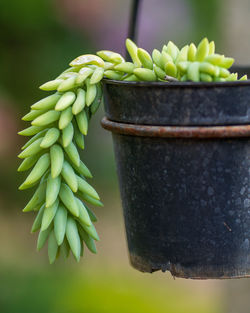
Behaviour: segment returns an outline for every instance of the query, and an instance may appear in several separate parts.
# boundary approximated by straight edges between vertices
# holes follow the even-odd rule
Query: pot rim
[[[123,123],[117,122],[110,120],[106,117],[101,120],[101,124],[103,128],[109,131],[123,135],[137,136],[142,137],[150,137],[173,138],[192,138],[196,139],[203,138],[225,138],[246,137],[250,137],[250,125],[241,125],[219,126],[171,126],[141,125],[129,123]]]
[[[243,81],[221,82],[178,82],[149,82],[145,81],[135,82],[122,81],[118,80],[113,80],[105,78],[102,80],[105,84],[118,85],[131,86],[138,87],[151,87],[178,88],[183,88],[187,87],[198,88],[215,88],[213,87],[221,88],[225,87],[250,86],[250,79]]]

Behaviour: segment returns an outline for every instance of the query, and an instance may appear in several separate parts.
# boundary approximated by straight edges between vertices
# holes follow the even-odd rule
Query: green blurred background
[[[81,54],[94,52],[99,49],[109,49],[124,53],[124,40],[126,39],[131,1],[113,0],[0,0],[0,185],[0,313],[81,313],[135,313],[162,313],[250,313],[250,303],[248,299],[250,292],[250,284],[248,280],[228,281],[192,281],[173,278],[167,273],[142,274],[131,268],[128,259],[123,221],[110,134],[101,129],[99,121],[104,114],[101,108],[92,122],[83,157],[94,175],[93,185],[98,189],[105,206],[95,211],[99,219],[97,227],[101,240],[97,245],[98,255],[91,255],[87,252],[80,264],[76,264],[72,258],[66,261],[60,261],[52,266],[48,265],[46,251],[36,253],[36,235],[29,235],[34,215],[20,212],[29,198],[29,193],[16,191],[24,177],[16,172],[19,162],[16,157],[24,141],[15,134],[25,126],[20,117],[28,110],[30,105],[46,94],[38,90],[38,86],[54,77],[66,68],[70,60]],[[143,0],[139,20],[139,31],[138,44],[151,51],[155,47],[161,47],[164,42],[172,40],[181,45],[193,41],[197,43],[204,36],[216,41],[218,51],[235,57],[239,63],[250,64],[250,41],[249,36],[250,18],[250,2],[246,0],[170,0]]]

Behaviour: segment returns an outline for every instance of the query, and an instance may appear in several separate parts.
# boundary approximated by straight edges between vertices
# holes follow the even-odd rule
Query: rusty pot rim
[[[102,127],[107,130],[118,134],[134,136],[150,137],[173,138],[223,138],[246,137],[250,137],[250,124],[244,125],[217,126],[187,126],[183,127],[181,126],[156,126],[122,123],[109,120],[107,117],[104,117],[101,122]]]
[[[212,88],[217,87],[215,88],[232,87],[237,87],[250,86],[250,79],[243,81],[221,82],[189,82],[191,81],[185,82],[153,82],[148,82],[144,81],[136,82],[132,82],[116,80],[112,80],[106,78],[102,80],[105,84],[120,85],[128,86],[133,87],[131,86],[138,87],[154,87],[175,88],[207,88]]]

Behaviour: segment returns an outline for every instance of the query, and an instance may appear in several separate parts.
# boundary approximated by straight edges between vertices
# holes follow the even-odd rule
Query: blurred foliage
[[[217,48],[220,47],[222,38],[222,28],[223,26],[221,22],[221,18],[223,2],[220,0],[211,0],[207,1],[195,0],[185,0],[190,4],[192,15],[191,17],[193,25],[192,34],[193,39],[197,44],[205,35],[210,40],[215,40]]]
[[[211,301],[210,297],[205,296],[199,297],[187,288],[179,284],[174,289],[167,285],[165,286],[157,280],[153,281],[149,275],[142,280],[137,281],[136,277],[121,270],[117,273],[114,269],[96,272],[92,271],[77,273],[76,271],[64,270],[59,268],[39,271],[31,270],[26,270],[18,271],[6,268],[1,270],[0,274],[1,278],[0,285],[0,302],[1,312],[8,313],[46,313],[84,313],[150,313],[154,312],[161,313],[219,313],[219,306],[217,300]],[[149,284],[145,283],[149,277]]]
[[[22,113],[27,110],[29,104],[43,96],[43,93],[36,88],[42,83],[57,75],[67,67],[68,62],[81,52],[82,53],[93,50],[89,40],[85,40],[84,35],[75,29],[70,29],[61,23],[57,15],[57,9],[50,0],[25,0],[21,1],[17,0],[0,0],[0,35],[1,39],[0,60],[1,75],[0,86],[8,92],[15,101]]]

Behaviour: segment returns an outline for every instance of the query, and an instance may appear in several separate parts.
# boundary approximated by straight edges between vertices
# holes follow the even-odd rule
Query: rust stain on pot
[[[250,125],[219,126],[189,126],[185,127],[175,126],[155,126],[141,125],[122,123],[115,122],[108,119],[104,117],[101,122],[104,129],[111,131],[118,134],[136,136],[151,137],[174,138],[221,138],[244,137],[250,137]]]

